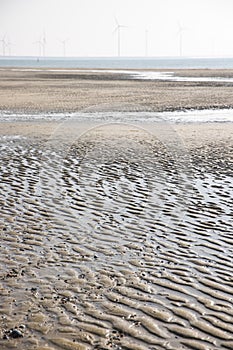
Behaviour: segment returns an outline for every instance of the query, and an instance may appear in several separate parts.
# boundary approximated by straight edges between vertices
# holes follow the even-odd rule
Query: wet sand
[[[89,113],[90,118],[83,122],[35,121],[2,121],[0,131],[0,202],[1,207],[0,228],[1,237],[0,308],[0,349],[40,350],[77,349],[212,349],[233,349],[233,321],[232,202],[233,191],[232,176],[233,123],[188,123],[172,124],[140,122],[134,125],[127,119],[120,123],[106,123],[104,118],[95,122],[96,114]],[[120,82],[116,83],[119,95],[122,94]],[[174,99],[174,109],[179,97],[179,92]],[[86,104],[91,105],[92,91]],[[127,81],[128,87],[138,82]],[[46,101],[41,110],[48,108]],[[35,106],[41,104],[39,96]],[[27,92],[21,92],[26,100]]]
[[[113,108],[125,110],[160,111],[171,110],[214,108],[225,108],[233,107],[232,94],[233,96],[233,83],[209,82],[204,83],[194,82],[180,82],[158,81],[132,80],[129,75],[120,73],[118,74],[103,73],[81,72],[72,71],[72,69],[65,71],[57,69],[53,71],[44,69],[39,69],[38,71],[15,68],[15,70],[9,69],[0,69],[0,110],[11,110],[31,113],[40,111],[45,112],[52,111],[63,112],[83,110],[92,107],[94,110],[98,108]],[[205,77],[222,77],[233,78],[233,70],[193,70],[170,70],[178,76]]]

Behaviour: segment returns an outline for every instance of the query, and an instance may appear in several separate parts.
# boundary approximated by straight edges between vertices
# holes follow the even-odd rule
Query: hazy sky
[[[115,16],[121,25],[128,26],[121,29],[121,44],[120,48],[122,56],[146,56],[146,37],[148,56],[179,56],[181,48],[183,56],[233,56],[233,0],[0,0],[0,55],[3,54],[3,46],[5,46],[5,53],[9,55],[9,48],[12,55],[39,55],[42,50],[42,45],[35,43],[42,40],[44,30],[46,40],[45,51],[46,56],[62,56],[64,47],[60,41],[66,39],[66,56],[115,56],[118,52],[118,40],[117,31],[113,33],[116,26]],[[7,46],[1,41],[4,37]]]

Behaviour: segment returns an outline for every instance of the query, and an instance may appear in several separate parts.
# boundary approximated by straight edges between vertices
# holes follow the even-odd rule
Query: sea
[[[107,57],[102,58],[86,57],[78,58],[40,57],[0,57],[0,67],[20,67],[43,68],[64,68],[109,69],[183,69],[223,69],[233,69],[233,58],[167,58],[155,58],[125,57],[115,58],[117,57],[105,58]]]

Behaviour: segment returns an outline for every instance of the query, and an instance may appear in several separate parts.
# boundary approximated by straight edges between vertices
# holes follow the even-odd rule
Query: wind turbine
[[[116,17],[115,18],[116,26],[113,32],[113,35],[116,31],[117,32],[118,40],[118,57],[122,56],[121,55],[121,30],[122,28],[126,28],[128,27],[120,24],[119,23]]]
[[[179,36],[179,52],[181,58],[183,54],[183,32],[187,29],[181,25],[179,21],[178,23],[178,33],[177,33]]]
[[[45,32],[44,31],[42,37],[38,40],[34,42],[33,43],[33,44],[37,44],[38,46],[38,55],[41,56],[45,56],[45,52],[46,40]]]
[[[63,57],[66,57],[66,44],[69,39],[67,38],[63,40],[59,40],[62,45],[63,49]]]
[[[41,40],[39,40],[32,43],[38,45],[38,56],[41,56],[42,54],[42,50],[43,44]]]
[[[46,40],[45,31],[43,31],[43,35],[41,40],[42,46],[42,50],[44,58],[45,56],[45,52],[46,42],[47,44]]]
[[[11,52],[12,54],[11,49],[12,45],[13,45],[11,41],[10,42],[9,38],[6,44],[6,45],[8,48],[8,55],[11,56]]]
[[[7,44],[5,37],[6,39],[6,35],[4,35],[0,41],[2,44],[2,56],[5,56]]]
[[[147,58],[148,54],[148,32],[149,34],[148,29],[146,29],[145,32],[145,55]]]

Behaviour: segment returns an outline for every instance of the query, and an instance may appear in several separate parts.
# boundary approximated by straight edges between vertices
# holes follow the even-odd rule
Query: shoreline
[[[0,115],[0,137],[8,136],[17,137],[38,138],[47,139],[57,137],[63,142],[74,136],[80,134],[80,130],[87,132],[92,129],[104,128],[109,125],[116,134],[122,130],[127,124],[129,128],[141,128],[150,133],[154,130],[157,138],[159,129],[164,132],[171,130],[175,132],[181,132],[182,138],[187,141],[195,134],[195,144],[205,141],[211,142],[211,137],[215,140],[225,140],[233,134],[233,109],[225,109],[221,114],[221,109],[217,110],[201,110],[166,112],[141,112],[103,111],[95,112],[91,111],[72,113],[40,113],[36,114],[28,113],[24,113],[20,114],[15,112],[6,111]],[[104,134],[105,139],[107,135]]]

